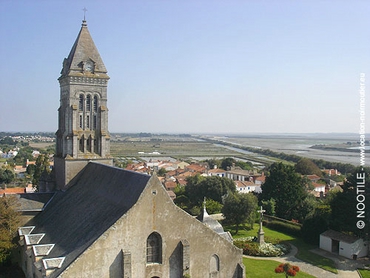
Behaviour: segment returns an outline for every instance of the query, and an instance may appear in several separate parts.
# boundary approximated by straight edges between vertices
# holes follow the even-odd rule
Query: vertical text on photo
[[[364,229],[366,224],[363,219],[367,219],[365,217],[365,189],[366,177],[364,169],[365,165],[365,140],[366,142],[365,135],[365,97],[366,93],[365,88],[365,73],[360,73],[360,87],[359,91],[360,101],[360,127],[359,131],[360,143],[359,149],[360,153],[359,152],[360,158],[360,166],[359,170],[356,174],[356,197],[357,203],[356,207],[357,211],[357,217],[358,219],[356,225],[358,229]]]

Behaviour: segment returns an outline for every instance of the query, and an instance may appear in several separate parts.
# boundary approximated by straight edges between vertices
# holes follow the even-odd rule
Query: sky
[[[88,28],[110,76],[108,87],[109,132],[199,133],[358,133],[360,124],[360,74],[365,73],[366,106],[370,108],[370,57],[370,1],[362,0],[303,1],[285,0],[118,0],[97,1],[85,0],[0,0],[0,131],[57,131],[60,90],[58,80],[64,59],[69,53],[81,27],[85,7]],[[370,112],[365,119],[366,126],[370,127]]]

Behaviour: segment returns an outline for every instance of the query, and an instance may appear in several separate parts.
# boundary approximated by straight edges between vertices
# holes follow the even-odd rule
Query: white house
[[[368,252],[368,242],[365,242],[363,239],[348,235],[332,230],[328,230],[320,235],[320,248],[327,251],[339,254],[339,255],[350,259],[354,259],[367,256]]]
[[[248,193],[253,192],[260,193],[262,192],[261,187],[260,185],[257,185],[250,181],[234,181],[236,186],[237,192],[242,193]]]
[[[213,168],[215,169],[208,170],[208,175],[210,176],[214,176],[225,177],[226,175],[226,171],[222,169],[217,168]]]
[[[313,183],[315,193],[316,192],[321,192],[325,193],[325,189],[326,185],[325,184],[317,183]]]

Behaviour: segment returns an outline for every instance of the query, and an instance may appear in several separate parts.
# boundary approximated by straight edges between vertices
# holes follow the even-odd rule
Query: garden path
[[[338,270],[338,274],[335,274],[308,263],[300,260],[295,257],[298,250],[295,246],[291,245],[291,251],[287,254],[283,256],[279,257],[259,257],[243,255],[246,257],[254,259],[265,260],[274,260],[278,261],[282,263],[289,263],[293,265],[297,265],[300,269],[302,271],[319,278],[358,278],[360,277],[356,270],[360,266],[364,266],[364,261],[358,260],[356,261],[337,256],[319,249],[312,250],[312,252],[319,254],[322,256],[332,259],[335,263]]]

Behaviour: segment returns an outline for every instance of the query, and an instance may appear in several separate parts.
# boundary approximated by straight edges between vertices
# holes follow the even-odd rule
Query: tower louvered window
[[[89,111],[91,110],[91,96],[89,95],[87,95],[86,100],[86,110]]]
[[[98,102],[98,97],[96,96],[94,96],[93,105],[93,111],[96,112],[97,112]]]
[[[82,94],[80,94],[79,99],[79,110],[82,111],[83,111],[83,104],[84,98]]]

